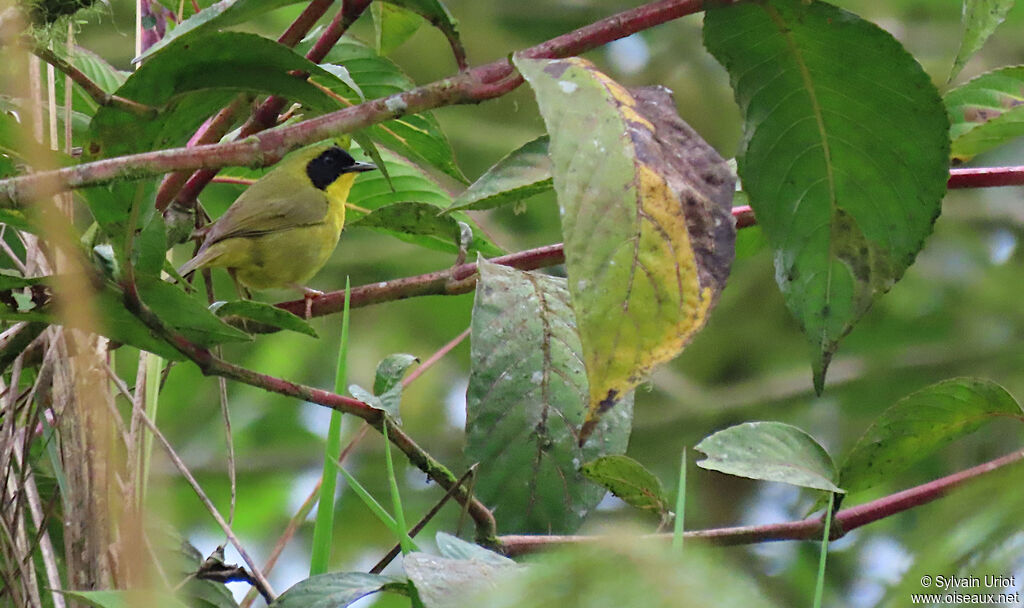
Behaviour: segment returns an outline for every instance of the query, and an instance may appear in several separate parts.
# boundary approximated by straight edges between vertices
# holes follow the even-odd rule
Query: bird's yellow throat
[[[333,182],[327,186],[325,190],[329,203],[329,207],[326,220],[336,227],[339,232],[343,228],[345,220],[346,204],[347,199],[353,184],[358,174],[356,173],[346,173],[341,175]]]

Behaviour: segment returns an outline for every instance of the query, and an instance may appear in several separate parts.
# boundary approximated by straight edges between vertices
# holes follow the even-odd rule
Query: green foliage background
[[[787,311],[775,282],[771,257],[754,229],[741,230],[733,273],[707,327],[677,360],[658,372],[637,392],[634,428],[628,453],[656,473],[672,493],[681,449],[726,426],[754,419],[785,421],[805,429],[837,456],[845,453],[878,414],[901,397],[941,379],[969,375],[992,379],[1024,399],[1024,308],[1020,303],[1024,258],[1016,245],[1024,233],[1021,188],[949,192],[934,234],[903,280],[876,304],[839,348],[823,398],[814,398],[805,340]],[[239,472],[236,530],[257,554],[266,554],[317,473],[328,419],[324,409],[238,385],[228,385]],[[673,89],[682,116],[727,158],[736,151],[741,126],[725,72],[702,47],[699,14],[642,33],[650,60],[636,73],[617,68],[615,46],[585,55],[625,86],[661,83]],[[1009,500],[1022,501],[1005,477],[862,530],[834,549],[826,597],[848,597],[867,575],[861,560],[872,559],[871,543],[895,541],[908,551],[927,555],[934,532],[974,515],[996,532]],[[407,352],[425,358],[468,326],[472,294],[401,301],[352,311],[349,381],[369,386],[378,360],[393,352]],[[609,0],[579,2],[452,0],[446,4],[459,21],[472,64],[490,61],[620,10],[623,4]],[[188,364],[175,366],[161,396],[159,423],[224,511],[228,487],[216,382]],[[544,128],[529,90],[523,86],[511,95],[477,106],[447,108],[436,111],[466,175],[473,179],[504,154],[541,134]],[[943,91],[960,35],[960,3],[953,0],[848,0],[835,3],[885,27],[904,43]],[[802,517],[811,500],[788,490],[692,468],[689,477],[687,526],[691,529],[763,522],[757,514],[771,513],[774,521]],[[444,463],[461,463],[462,431],[447,413],[462,408],[469,356],[468,340],[405,391],[402,414],[406,430]],[[452,263],[452,255],[426,251],[368,230],[347,230],[331,262],[314,280],[313,287],[337,290],[349,275],[354,286],[442,269]],[[321,340],[284,332],[225,348],[225,357],[253,369],[316,386],[331,387],[340,317],[313,320]],[[808,543],[719,550],[731,563],[756,575],[769,595],[785,606],[805,603],[813,587],[817,547]],[[850,505],[947,474],[1018,448],[1023,435],[1017,425],[995,425],[946,449],[868,494],[848,497]],[[353,494],[342,489],[332,569],[366,569],[394,542]],[[559,240],[557,209],[550,194],[533,198],[522,214],[506,208],[475,215],[498,244],[511,252]],[[196,499],[167,463],[158,460],[152,508],[196,539],[221,537]],[[80,43],[127,70],[131,58],[132,2],[116,0],[81,28]],[[420,84],[448,75],[456,68],[440,33],[424,26],[392,56]],[[1024,22],[1024,8],[1018,7],[955,82],[1024,58],[1024,39],[1013,34]],[[370,433],[348,461],[351,472],[381,498],[386,492],[381,437]],[[279,591],[305,574],[311,525],[305,527],[271,580]],[[442,494],[417,471],[399,462],[407,474],[403,495],[413,520]],[[624,518],[655,526],[648,515],[612,507],[592,516],[585,530]],[[217,214],[237,196],[240,188],[216,183],[207,189],[203,202]],[[1011,145],[973,160],[978,165],[1021,164],[1024,145]],[[252,29],[276,37],[302,6],[275,11]],[[453,530],[460,514],[449,506],[422,538],[432,538],[434,529]],[[365,16],[352,31],[369,42],[373,34]],[[116,361],[126,375],[135,371],[127,352]],[[270,292],[262,295],[273,302],[293,295]],[[230,293],[225,275],[218,287]],[[1007,539],[993,531],[993,544]]]

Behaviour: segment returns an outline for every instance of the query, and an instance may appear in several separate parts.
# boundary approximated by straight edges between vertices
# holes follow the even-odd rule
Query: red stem
[[[523,82],[507,60],[500,60],[412,90],[347,108],[294,125],[275,129],[245,141],[157,151],[87,163],[54,171],[45,171],[0,181],[0,207],[9,207],[65,190],[108,182],[118,178],[137,178],[184,169],[214,169],[227,166],[265,166],[278,160],[289,151],[305,144],[401,116],[457,103],[474,103],[504,95]],[[696,12],[702,8],[702,0],[662,0],[612,16],[523,51],[523,55],[531,57],[562,57],[582,52],[664,22]],[[951,169],[949,188],[1024,185],[1024,167]]]
[[[1008,166],[1006,167],[956,168],[950,170],[950,177],[947,183],[948,189],[976,188],[1024,185],[1024,166]]]
[[[384,282],[365,285],[352,289],[350,307],[357,308],[379,303],[429,295],[456,295],[470,292],[475,288],[476,263],[468,263],[441,271]],[[530,270],[564,263],[563,245],[559,243],[491,259],[490,262],[525,270]],[[310,312],[312,316],[321,316],[340,312],[344,303],[345,290],[326,293],[313,299]],[[301,316],[305,314],[305,300],[296,300],[277,304],[278,307]]]
[[[469,336],[472,328],[468,328],[443,346],[437,351],[425,360],[407,376],[402,381],[402,386],[407,387],[440,360]]]
[[[268,166],[300,146],[405,115],[454,104],[475,103],[507,94],[522,82],[506,58],[415,89],[340,110],[293,125],[271,129],[241,141],[157,151],[87,163],[59,170],[0,180],[0,208],[54,194],[60,191],[108,182],[120,178],[138,178],[184,169],[214,169],[227,166]],[[630,35],[646,28],[697,12],[703,7],[703,0],[661,0],[607,18],[523,51],[527,56],[556,58],[572,55]]]
[[[386,424],[388,439],[405,454],[410,463],[419,468],[446,490],[453,490],[455,498],[464,505],[476,524],[478,542],[492,547],[496,528],[493,516],[486,507],[458,482],[454,475],[420,446],[382,411],[356,399],[260,373],[228,362],[214,355],[210,350],[194,343],[165,325],[140,299],[129,264],[126,269],[128,276],[122,286],[122,298],[126,308],[152,330],[198,366],[204,375],[220,376],[271,392],[313,403],[359,417],[382,433]]]
[[[384,302],[428,295],[456,295],[471,292],[475,287],[476,263],[469,263],[441,271],[389,281],[360,286],[352,289],[350,307],[356,308]],[[530,270],[557,265],[564,262],[563,244],[554,244],[491,259],[490,262],[516,268],[520,270]],[[310,311],[311,316],[320,316],[341,312],[344,303],[345,291],[341,290],[327,293],[314,299]],[[749,206],[738,206],[731,209],[738,228],[748,227],[757,223]],[[278,307],[300,316],[306,313],[306,299],[277,303]]]
[[[842,537],[849,531],[935,500],[964,483],[995,471],[1024,459],[1024,449],[957,473],[860,505],[839,511],[835,516],[832,540]],[[685,533],[686,538],[724,546],[783,540],[815,540],[821,537],[823,530],[823,518],[819,516],[798,521],[764,525],[713,529]],[[511,557],[565,545],[596,541],[601,537],[573,535],[560,536],[522,535],[510,535],[497,538],[504,552]],[[673,534],[657,534],[650,537],[666,541],[671,540]]]

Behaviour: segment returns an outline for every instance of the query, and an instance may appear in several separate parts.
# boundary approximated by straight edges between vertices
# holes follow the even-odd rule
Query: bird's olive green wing
[[[248,188],[212,226],[207,234],[206,245],[229,238],[259,235],[322,223],[328,211],[328,202],[325,192],[314,187],[306,176],[304,169],[284,166],[275,169]]]

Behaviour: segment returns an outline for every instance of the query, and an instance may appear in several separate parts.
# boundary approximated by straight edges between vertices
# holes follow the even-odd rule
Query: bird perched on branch
[[[374,164],[356,161],[348,152],[333,144],[321,144],[295,153],[249,187],[220,218],[204,229],[205,240],[195,256],[177,271],[183,276],[205,267],[225,267],[236,283],[255,289],[290,287],[303,291],[306,301],[306,317],[310,316],[312,299],[323,294],[304,285],[324,266],[335,248],[344,224],[347,198],[357,174],[377,168]]]

